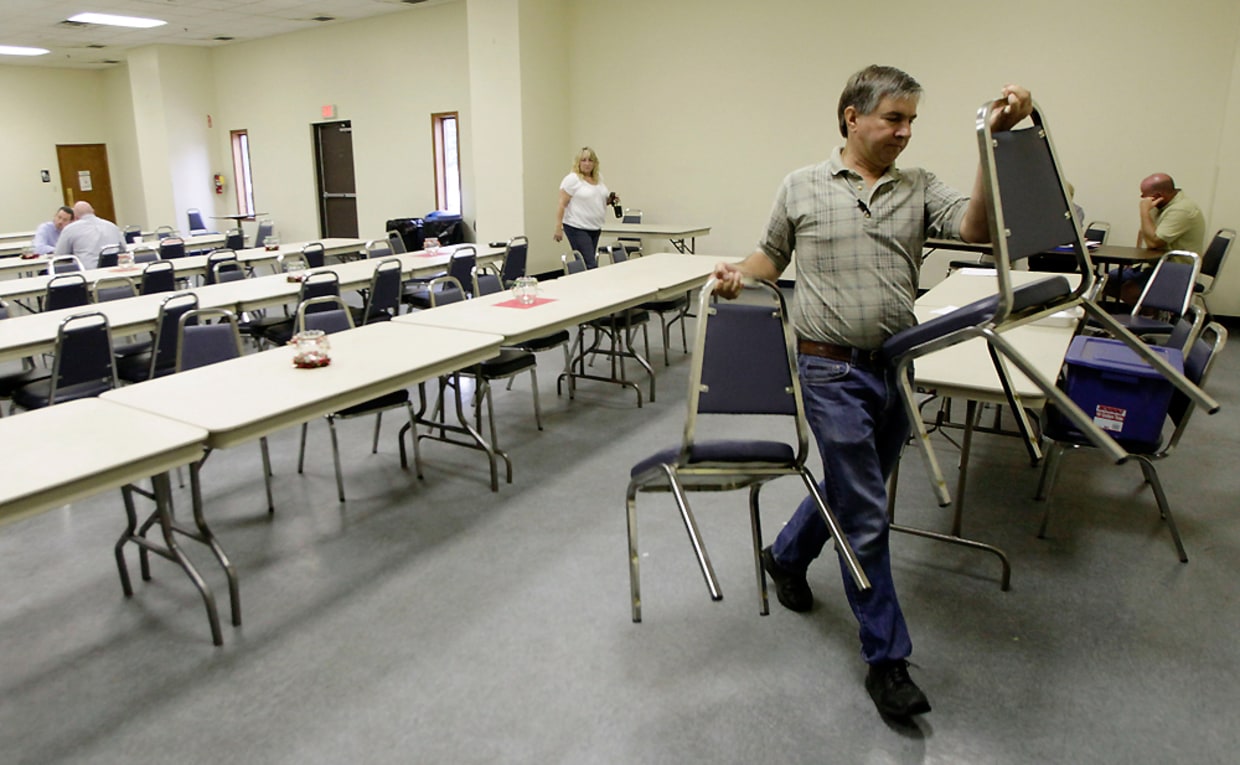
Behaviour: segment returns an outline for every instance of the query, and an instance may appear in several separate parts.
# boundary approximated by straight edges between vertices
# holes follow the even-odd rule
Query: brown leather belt
[[[872,370],[881,368],[883,364],[879,350],[864,350],[851,347],[798,338],[797,347],[800,354],[816,356],[832,360],[848,363],[859,368]]]

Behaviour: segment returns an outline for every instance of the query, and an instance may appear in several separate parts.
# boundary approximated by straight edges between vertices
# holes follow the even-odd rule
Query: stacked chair
[[[1103,430],[1054,381],[1046,378],[1003,336],[1006,330],[1079,306],[1107,334],[1119,340],[1191,402],[1213,414],[1220,404],[1094,301],[1095,277],[1084,236],[1072,213],[1070,199],[1043,112],[1034,104],[1030,127],[992,133],[988,123],[989,101],[978,110],[976,128],[983,184],[994,251],[997,294],[893,335],[882,347],[882,355],[895,366],[895,376],[934,490],[944,506],[952,501],[922,419],[912,381],[911,366],[921,356],[975,338],[985,339],[1012,412],[1033,460],[1041,460],[1041,450],[1027,412],[1012,383],[1008,365],[1013,365],[1034,383],[1082,441],[1094,445],[1118,464],[1131,458],[1129,451]],[[1076,259],[1078,282],[1075,286],[1061,273],[1014,289],[1010,275],[1013,264],[1039,253],[1058,247],[1067,241]],[[959,543],[959,538],[891,524],[894,529]]]

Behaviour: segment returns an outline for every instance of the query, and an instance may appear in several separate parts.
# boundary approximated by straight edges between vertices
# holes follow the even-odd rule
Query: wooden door
[[[355,175],[350,121],[314,124],[318,182],[320,198],[319,207],[322,237],[356,238],[358,234]]]
[[[71,206],[78,201],[85,201],[91,204],[97,216],[116,223],[106,144],[76,144],[71,145],[57,145],[57,154],[65,205]]]

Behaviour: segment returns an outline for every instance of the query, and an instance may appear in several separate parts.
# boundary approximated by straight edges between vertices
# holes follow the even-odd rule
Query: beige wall
[[[707,0],[677,2],[583,0],[574,3],[570,135],[598,146],[610,185],[653,220],[704,222],[716,227],[701,249],[733,254],[749,251],[760,232],[777,182],[788,170],[823,159],[840,140],[835,122],[835,102],[845,77],[865,63],[891,63],[916,75],[926,89],[912,145],[901,161],[929,167],[953,185],[968,191],[976,164],[972,127],[975,108],[1009,80],[1028,85],[1049,117],[1060,154],[1088,217],[1111,221],[1117,242],[1133,242],[1136,232],[1136,184],[1156,169],[1169,172],[1210,211],[1217,154],[1235,58],[1240,5],[1232,2],[1181,2],[1171,14],[1161,0],[1090,4],[1052,0],[1031,9],[979,0],[953,0],[945,3],[841,4],[791,0],[725,5]],[[1159,36],[1170,53],[1155,63],[1146,45]],[[1214,210],[1217,218],[1240,219],[1240,210]]]
[[[33,230],[42,222],[50,220],[55,209],[63,203],[56,151],[56,144],[109,143],[108,105],[101,87],[102,74],[91,71],[65,70],[0,65],[0,94],[11,110],[0,122],[0,213],[0,232]],[[51,183],[42,183],[40,170],[50,171]]]
[[[569,248],[553,241],[553,235],[558,204],[558,185],[568,169],[572,151],[568,138],[569,106],[568,85],[570,71],[568,17],[569,0],[522,0],[520,17],[523,144],[524,162],[523,194],[525,201],[524,227],[519,231],[530,239],[528,270],[533,274],[560,268],[559,256]]]
[[[310,130],[324,104],[336,104],[340,118],[353,120],[361,231],[376,236],[387,218],[423,214],[434,206],[429,113],[461,111],[466,220],[474,220],[482,181],[513,201],[479,221],[481,239],[506,238],[522,225],[531,240],[535,271],[554,268],[559,251],[549,238],[558,181],[573,147],[589,144],[599,149],[607,182],[652,221],[707,223],[715,232],[699,241],[699,251],[737,254],[753,248],[780,177],[799,166],[820,160],[839,142],[833,107],[844,78],[862,64],[878,61],[906,68],[927,87],[913,143],[902,161],[929,167],[954,186],[969,188],[976,164],[972,128],[974,109],[1006,80],[1027,84],[1047,113],[1059,150],[1088,218],[1110,220],[1115,242],[1135,240],[1136,183],[1151,171],[1167,171],[1207,211],[1209,227],[1240,226],[1240,150],[1230,137],[1240,128],[1240,5],[1222,0],[1193,0],[1169,10],[1162,0],[1088,3],[1047,0],[1036,11],[979,0],[844,6],[812,0],[780,0],[751,4],[698,0],[460,0],[208,51],[208,67],[172,68],[181,80],[202,86],[201,100],[166,99],[167,121],[205,134],[209,171],[230,175],[228,129],[250,129],[259,209],[271,213],[286,239],[318,236]],[[0,190],[0,230],[28,229],[47,217],[60,198],[57,184],[38,184],[38,169],[54,166],[54,142],[108,141],[122,219],[146,210],[153,187],[130,176],[149,104],[125,104],[118,74],[0,66],[0,90],[42,118],[0,122],[4,145],[29,147],[0,157],[6,183]],[[511,136],[490,117],[480,126],[471,106],[487,101],[472,90],[494,86],[480,62],[471,62],[471,16],[477,33],[512,36],[521,77],[504,92],[519,95],[520,160],[509,159]],[[204,180],[201,160],[190,157],[177,175],[170,205],[186,206]],[[1240,315],[1240,274],[1234,265],[1214,305]],[[489,8],[511,21],[515,7],[516,28],[483,29]],[[203,128],[203,108],[214,97],[214,128]],[[220,211],[232,211],[232,193],[213,198]],[[1155,40],[1170,54],[1156,59],[1150,52]]]
[[[1218,147],[1219,157],[1212,204],[1204,208],[1212,231],[1224,227],[1240,230],[1240,139],[1240,76],[1240,43],[1234,49],[1225,115]],[[1240,246],[1234,246],[1218,283],[1207,302],[1212,312],[1233,316],[1240,316]],[[1240,23],[1238,21],[1236,37],[1240,39]]]
[[[360,231],[363,237],[381,237],[386,219],[422,215],[435,207],[430,113],[459,110],[464,125],[469,125],[469,80],[464,3],[450,3],[211,50],[218,102],[213,131],[213,164],[233,182],[228,131],[241,128],[249,131],[258,210],[271,214],[280,235],[288,241],[319,237],[311,125],[322,121],[321,106],[334,103],[339,119],[352,120]],[[462,130],[467,216],[472,213],[468,190],[474,188],[468,130]],[[220,207],[227,212],[235,211],[230,187]]]

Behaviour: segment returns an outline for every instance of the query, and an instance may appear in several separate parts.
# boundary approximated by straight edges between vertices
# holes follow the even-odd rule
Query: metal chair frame
[[[788,320],[783,295],[775,284],[763,281],[747,283],[765,293],[769,303],[715,302],[712,295],[716,282],[712,277],[701,290],[687,398],[687,411],[681,444],[654,454],[633,467],[626,492],[631,615],[634,622],[641,622],[640,567],[636,503],[638,492],[671,492],[712,600],[721,600],[723,595],[686,495],[694,491],[725,491],[748,489],[753,555],[761,615],[769,612],[765,574],[761,562],[762,538],[759,496],[763,484],[783,476],[799,476],[827,524],[846,569],[861,590],[869,589],[869,582],[834,515],[826,503],[806,463],[810,454],[808,429],[797,369],[796,341]],[[731,424],[736,416],[784,416],[792,418],[795,444],[778,441],[705,440],[701,436],[704,415],[728,415]]]
[[[1151,448],[1128,452],[1141,467],[1145,483],[1150,484],[1162,520],[1166,522],[1181,562],[1186,563],[1188,558],[1155,464],[1170,455],[1180,443],[1195,407],[1191,398],[1178,391],[1173,394],[1173,400],[1168,415],[1175,427],[1165,443]],[[1204,386],[1214,364],[1227,339],[1227,330],[1217,323],[1210,323],[1185,352],[1186,375],[1197,385]],[[1052,510],[1049,496],[1056,480],[1063,456],[1070,449],[1075,450],[1092,444],[1073,439],[1050,439],[1035,498],[1047,503],[1038,533],[1038,538],[1045,538]]]

